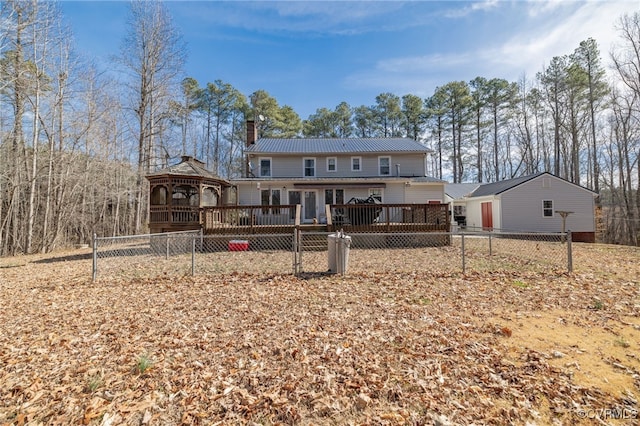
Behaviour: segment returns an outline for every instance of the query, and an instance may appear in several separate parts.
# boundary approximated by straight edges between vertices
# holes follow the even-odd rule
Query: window
[[[390,174],[390,170],[391,158],[387,156],[383,157],[378,157],[379,175],[384,176],[389,176]]]
[[[316,173],[315,172],[315,162],[316,164],[315,158],[304,158],[303,161],[303,176],[306,177],[315,177]]]
[[[351,157],[351,171],[361,171],[361,164],[362,160],[361,157]]]
[[[280,189],[266,189],[261,191],[261,206],[278,206],[281,204]],[[279,214],[281,209],[277,208],[273,208],[271,212],[273,214]],[[269,214],[269,208],[263,207],[261,212],[264,214]]]
[[[271,204],[274,206],[280,206],[281,204],[281,194],[279,189],[275,189],[271,190]],[[278,208],[274,208],[273,210],[273,214],[278,214],[280,213],[280,209]]]
[[[271,163],[271,158],[260,158],[259,163],[259,176],[262,177],[270,177],[272,176]]]
[[[328,157],[326,161],[326,168],[327,172],[335,172],[337,169],[337,158],[335,157]]]
[[[543,217],[553,217],[553,201],[551,200],[543,200]]]
[[[325,204],[344,204],[344,189],[325,189]]]
[[[380,188],[370,188],[369,191],[369,196],[371,196],[376,199],[380,202],[382,202],[382,189]]]

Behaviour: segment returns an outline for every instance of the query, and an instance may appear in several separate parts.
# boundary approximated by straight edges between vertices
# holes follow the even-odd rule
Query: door
[[[493,231],[492,208],[492,202],[483,202],[481,204],[482,224],[483,230],[488,231]]]
[[[301,222],[311,222],[315,219],[317,219],[317,191],[313,190],[302,191],[289,191],[289,204],[301,204]]]
[[[301,195],[300,191],[289,191],[288,196],[288,203],[291,205],[301,205]],[[291,208],[290,213],[290,219],[295,220],[296,209]]]
[[[303,212],[303,220],[306,222],[310,222],[317,218],[317,191],[312,190],[308,191],[304,191],[304,195],[302,208]]]

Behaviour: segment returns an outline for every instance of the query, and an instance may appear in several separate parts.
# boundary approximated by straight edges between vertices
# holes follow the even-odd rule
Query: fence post
[[[461,232],[461,244],[462,264],[462,270],[463,274],[466,273],[465,254],[465,236],[464,232]]]
[[[293,238],[292,245],[293,253],[293,274],[296,275],[298,274],[298,229],[294,227],[292,236]]]
[[[92,251],[92,282],[95,282],[97,275],[97,234],[93,232]]]
[[[165,260],[168,260],[169,256],[169,234],[167,233],[165,233]]]
[[[568,272],[572,272],[573,270],[572,255],[572,234],[570,230],[569,230],[566,237],[567,241],[567,254],[568,268]]]
[[[192,256],[191,263],[191,275],[194,276],[195,274],[195,255],[196,239],[194,236],[192,239],[192,245],[191,252]]]
[[[492,232],[490,229],[489,234],[489,255],[491,258],[492,254]]]

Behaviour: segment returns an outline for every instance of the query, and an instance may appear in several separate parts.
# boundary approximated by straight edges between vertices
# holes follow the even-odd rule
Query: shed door
[[[481,204],[482,224],[483,230],[491,231],[493,230],[492,209],[492,202],[483,202]]]

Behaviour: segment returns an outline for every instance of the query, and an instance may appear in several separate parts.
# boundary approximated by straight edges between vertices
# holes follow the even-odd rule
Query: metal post
[[[489,231],[489,256],[492,256],[492,233],[493,232]]]
[[[193,277],[195,274],[195,252],[196,242],[196,238],[192,238],[192,250],[191,273]]]
[[[169,256],[169,235],[167,234],[165,234],[165,260],[168,260]]]
[[[568,260],[567,258],[568,264],[568,272],[572,272],[573,270],[572,255],[572,235],[571,231],[567,231],[567,237],[566,235],[567,243],[567,254]]]
[[[303,250],[304,252],[303,245],[303,234],[300,228],[297,228],[297,244],[298,266],[298,273],[302,272],[303,268]]]
[[[462,272],[465,273],[466,273],[465,254],[465,235],[463,231],[460,235],[461,235],[461,243],[462,263]]]
[[[297,249],[296,238],[296,231],[294,227],[294,229],[292,241],[292,266],[293,274],[297,276],[297,266],[296,268],[297,262],[297,257],[296,253]]]
[[[97,234],[95,233],[93,234],[92,249],[92,282],[95,282],[97,275]]]

